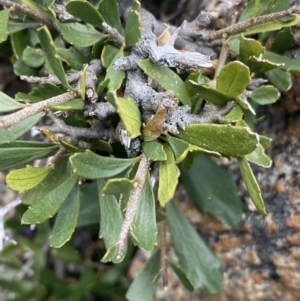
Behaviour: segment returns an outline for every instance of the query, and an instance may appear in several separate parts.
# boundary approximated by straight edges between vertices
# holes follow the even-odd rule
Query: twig
[[[51,158],[47,165],[48,166],[52,166],[56,164],[61,158],[64,154],[65,154],[66,150],[65,148],[61,146],[54,156]]]
[[[78,97],[76,93],[70,92],[66,92],[66,93],[59,95],[37,103],[32,104],[19,111],[16,112],[9,115],[7,115],[0,119],[0,128],[7,128],[19,122],[24,120],[29,117],[34,115],[42,111],[48,106],[59,105],[64,103],[77,97]]]
[[[218,65],[217,65],[214,77],[215,80],[218,75],[219,75],[222,69],[226,63],[227,58],[229,50],[230,45],[229,45],[228,41],[225,41],[222,45],[221,51],[219,56]]]
[[[163,286],[166,291],[168,288],[168,275],[167,270],[168,266],[167,261],[167,237],[166,239],[167,231],[167,224],[165,220],[164,219],[161,223],[160,227],[159,240],[161,252],[161,269]]]
[[[50,75],[46,77],[42,77],[30,76],[23,75],[19,77],[23,80],[30,83],[37,83],[42,84],[51,83],[56,85],[60,85],[62,84],[58,77],[54,75]],[[66,79],[69,84],[76,82],[79,80],[82,73],[81,71],[74,73],[66,74]]]
[[[107,24],[108,23],[103,22],[102,24],[104,32],[108,33],[110,36],[110,38],[114,43],[117,47],[121,47],[124,46],[125,42],[125,40],[123,36],[114,28]]]
[[[300,8],[296,8],[288,10],[287,10],[270,14],[257,17],[254,17],[241,22],[235,24],[223,29],[216,31],[212,31],[206,32],[203,36],[204,41],[209,41],[218,39],[230,36],[236,34],[244,32],[247,29],[257,25],[264,24],[268,22],[275,21],[279,20],[284,17],[289,16],[295,13],[299,13],[300,12]]]
[[[5,233],[4,220],[4,216],[11,210],[21,204],[21,201],[18,197],[17,199],[9,203],[0,209],[0,251],[4,250],[3,249],[3,245],[5,241],[9,240]]]
[[[46,25],[53,28],[54,26],[55,28],[53,21],[49,18],[38,12],[31,9],[27,6],[18,4],[18,3],[7,0],[0,0],[0,5],[4,6],[5,7],[10,8],[15,11],[19,12],[36,20],[40,23],[44,25]]]
[[[146,179],[147,174],[149,170],[150,163],[144,154],[142,154],[138,169],[134,179],[134,182],[138,185],[130,192],[129,200],[126,208],[126,212],[122,227],[117,242],[117,256],[121,258],[129,231],[133,224],[138,207],[139,202],[142,189]]]

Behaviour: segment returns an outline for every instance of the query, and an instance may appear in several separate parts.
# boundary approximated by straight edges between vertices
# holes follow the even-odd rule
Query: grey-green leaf
[[[191,106],[191,100],[186,87],[184,83],[178,75],[173,71],[171,69],[154,64],[148,59],[139,61],[138,65],[147,75],[153,79],[161,86],[166,90],[170,90],[174,92],[175,96],[180,100],[182,104]]]
[[[97,181],[99,199],[100,209],[100,228],[99,237],[104,239],[106,249],[108,250],[114,247],[117,241],[122,226],[123,220],[122,214],[116,198],[113,196],[103,196],[102,193],[105,184],[105,180],[99,178]],[[111,253],[109,260],[110,260],[116,263],[120,262],[125,257],[126,251],[123,254],[121,258],[117,258],[117,251],[115,247],[112,255]]]
[[[23,194],[22,201],[23,203],[27,205],[31,205],[39,201],[52,191],[55,190],[58,185],[58,184],[63,182],[70,176],[70,172],[67,168],[68,164],[68,158],[64,157],[57,163],[56,163],[54,168],[48,175],[43,182],[40,183],[40,184],[29,191]]]
[[[160,269],[160,252],[156,251],[147,261],[143,269],[131,285],[128,290],[126,294],[126,298],[130,301],[153,301],[156,287],[156,283],[154,281],[155,277],[158,273]]]
[[[117,0],[101,0],[98,6],[98,10],[100,13],[105,22],[111,26],[116,29],[121,33],[122,28],[120,19],[119,15],[119,11],[118,4]]]
[[[93,45],[99,41],[103,40],[103,39],[107,36],[98,31],[92,26],[90,24],[84,25],[77,22],[71,23],[61,23],[57,21],[55,23],[63,37],[66,41],[73,45],[77,47],[88,47]]]
[[[66,5],[66,11],[74,16],[79,19],[96,27],[101,29],[102,28],[102,24],[104,21],[98,10],[89,2],[85,0],[71,0],[73,1],[69,1]]]
[[[148,176],[142,189],[137,213],[135,217],[134,223],[131,230],[131,235],[133,239],[135,244],[137,245],[143,250],[147,252],[152,252],[154,248],[157,244],[157,226],[156,221],[155,200],[149,177]]]
[[[52,232],[50,238],[50,245],[53,247],[58,248],[65,244],[68,240],[69,241],[76,227],[79,211],[80,204],[79,193],[79,186],[77,183],[73,188],[60,208],[58,212]]]
[[[243,209],[241,201],[237,193],[236,186],[230,174],[211,160],[206,155],[200,155],[189,170],[190,171],[181,173],[181,178],[190,198],[199,210],[205,213],[209,213],[214,216],[232,226],[236,225],[242,220]]]
[[[167,157],[162,144],[158,142],[154,141],[146,141],[142,143],[142,148],[144,153],[149,161],[163,161],[167,159]]]
[[[255,133],[251,132],[249,128],[238,126],[225,125],[213,124],[196,124],[194,125],[187,125],[185,131],[181,130],[177,137],[190,143],[208,150],[214,151],[222,154],[226,156],[242,156],[251,153],[255,149],[258,142],[258,137]]]
[[[58,145],[44,143],[40,142],[24,141],[15,141],[8,144],[2,144],[0,147],[0,171],[15,168],[26,164],[31,162],[36,159],[40,159],[49,156],[53,155],[58,149]]]
[[[31,206],[29,208],[24,214],[22,218],[22,224],[37,224],[41,223],[54,216],[62,204],[65,200],[75,184],[78,178],[76,175],[71,175],[69,178],[60,184],[58,183],[57,187],[49,193],[44,197],[35,203]]]
[[[270,85],[264,85],[257,88],[257,89],[253,91],[250,97],[253,101],[261,105],[266,105],[275,103],[278,99],[279,99],[280,95],[279,91],[277,89]]]
[[[45,113],[41,112],[40,113],[33,115],[22,121],[17,123],[10,127],[6,129],[4,128],[0,128],[0,144],[10,143],[25,133],[33,127],[41,118],[44,114]]]
[[[0,18],[1,22],[0,23],[0,43],[1,43],[7,39],[8,33],[8,24],[10,12],[10,9],[5,9],[1,11],[0,12]]]
[[[219,294],[222,288],[223,276],[220,270],[221,264],[220,260],[214,256],[185,216],[183,214],[172,202],[167,205],[167,218],[169,230],[171,234],[171,238],[175,251],[180,263],[180,265],[194,288],[201,288],[205,287],[211,294]]]
[[[264,215],[268,214],[267,213],[261,193],[261,191],[255,177],[249,164],[245,158],[238,158],[238,164],[246,186],[250,196],[257,209]]]
[[[134,187],[134,181],[127,178],[111,178],[113,179],[108,179],[103,188],[102,193],[103,196],[108,195],[115,195],[123,193],[127,193],[131,191]]]
[[[94,153],[89,150],[83,153],[77,153],[70,157],[70,161],[74,169],[74,173],[82,177],[89,179],[106,178],[114,176],[119,174],[123,171],[127,169],[139,160],[139,157],[131,159],[123,159],[107,157],[101,156]]]
[[[8,112],[13,111],[20,108],[24,107],[24,105],[16,101],[1,91],[0,92],[0,113]]]
[[[218,90],[232,97],[238,97],[245,89],[248,85],[251,79],[250,76],[250,72],[249,68],[240,62],[236,61],[235,62],[231,62],[224,67],[217,78],[217,82],[216,86],[217,90]]]
[[[132,5],[129,11],[128,16],[126,20],[125,31],[125,41],[126,47],[134,46],[137,42],[138,43],[141,38],[141,22],[139,14],[140,8],[141,6],[139,1],[135,0]]]
[[[65,72],[61,61],[58,57],[56,50],[56,48],[51,36],[50,32],[46,26],[43,26],[37,30],[37,33],[40,40],[41,45],[43,49],[47,59],[50,65],[52,70],[59,79],[64,86],[65,87],[69,89],[71,89],[70,85],[69,84],[66,79]]]

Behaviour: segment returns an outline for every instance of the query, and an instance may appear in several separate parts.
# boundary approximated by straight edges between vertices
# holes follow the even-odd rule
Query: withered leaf
[[[158,108],[157,112],[152,117],[148,123],[143,127],[143,133],[144,141],[150,141],[155,139],[161,135],[163,125],[164,125],[167,115],[167,110],[161,105],[159,105]]]

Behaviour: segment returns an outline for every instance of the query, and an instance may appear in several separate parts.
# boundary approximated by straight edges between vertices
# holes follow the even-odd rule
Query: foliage
[[[54,7],[55,1],[44,0],[37,3],[27,0],[22,2],[41,17],[37,20],[8,8],[0,11],[0,42],[10,41],[13,51],[14,72],[29,81],[33,81],[33,90],[30,94],[18,93],[14,99],[0,92],[0,170],[8,171],[7,186],[23,194],[22,203],[29,206],[22,217],[22,224],[43,224],[38,227],[45,245],[46,233],[51,231],[50,242],[52,247],[73,253],[69,241],[77,227],[100,224],[99,238],[103,238],[106,250],[101,261],[119,263],[113,268],[119,276],[132,249],[128,234],[135,245],[148,252],[161,248],[158,244],[158,224],[167,223],[178,262],[168,263],[189,290],[205,287],[212,294],[220,293],[222,286],[221,262],[210,251],[176,204],[172,201],[180,179],[198,210],[214,216],[231,226],[237,225],[243,217],[242,205],[232,179],[216,162],[217,158],[237,159],[245,185],[254,204],[263,215],[267,214],[259,187],[248,162],[268,168],[272,160],[264,153],[271,139],[257,135],[252,126],[258,105],[274,104],[278,99],[281,92],[291,87],[290,71],[300,71],[299,61],[284,57],[283,52],[293,44],[282,47],[282,40],[292,41],[292,28],[299,20],[300,14],[289,14],[288,19],[267,20],[261,25],[254,22],[238,34],[231,32],[223,42],[223,48],[228,47],[237,60],[223,62],[221,57],[214,79],[204,70],[183,67],[183,59],[172,46],[171,39],[158,49],[171,49],[178,60],[175,65],[151,54],[137,61],[140,72],[155,84],[141,96],[136,92],[128,96],[129,85],[135,85],[131,69],[120,69],[115,66],[134,53],[133,46],[146,40],[141,17],[140,2],[134,0],[126,20],[120,19],[117,0],[101,0],[97,7],[84,0],[70,0],[64,9],[76,18],[63,23]],[[36,295],[36,300],[46,300],[45,287],[54,293],[50,300],[85,300],[83,285],[89,283],[90,290],[101,294],[100,290],[105,281],[91,269],[86,270],[81,280],[72,286],[54,286],[59,281],[51,271],[44,270],[45,258],[37,238],[31,242],[19,236],[17,247],[8,247],[4,252],[6,260],[13,260],[7,254],[26,247],[35,253],[34,260],[40,260],[33,271],[45,281],[44,286],[23,282],[13,288],[7,288],[20,297]],[[160,270],[160,251],[156,250],[125,295],[130,300],[152,300]],[[280,1],[256,1],[252,0],[241,15],[240,22],[285,10]],[[39,126],[44,136],[44,142],[23,141],[22,135],[35,126]],[[155,97],[165,94],[153,109],[150,99],[148,106],[143,102],[152,92]],[[275,38],[270,52],[263,45],[270,31],[274,31]],[[34,167],[27,164],[51,156],[48,166]],[[16,261],[11,269],[13,274],[23,264]],[[89,189],[92,179],[96,185],[91,199]],[[163,102],[167,95],[173,101],[170,108]],[[49,75],[46,79],[29,77],[45,73]],[[150,177],[157,178],[157,195]],[[52,231],[48,221],[56,215]],[[54,123],[47,127],[45,120],[48,116]],[[12,278],[0,278],[6,286]],[[51,289],[46,282],[49,277],[53,283]],[[205,114],[197,113],[204,104]],[[186,58],[192,57],[191,52],[186,51]],[[269,84],[261,79],[267,77]],[[135,90],[144,90],[138,86]]]

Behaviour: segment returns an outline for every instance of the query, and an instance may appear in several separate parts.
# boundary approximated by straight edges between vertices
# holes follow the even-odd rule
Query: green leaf
[[[249,164],[245,158],[238,158],[238,164],[244,181],[247,189],[252,200],[252,201],[256,207],[259,211],[261,213],[265,215],[267,214],[264,203],[259,186]]]
[[[149,176],[148,176],[142,189],[140,198],[139,205],[135,218],[131,231],[131,235],[133,239],[135,244],[137,245],[143,250],[147,252],[152,252],[154,248],[157,244],[157,233],[158,233],[156,221],[155,200]]]
[[[300,63],[299,59],[296,59],[290,58],[286,56],[276,54],[272,52],[267,51],[266,54],[266,58],[271,61],[282,65],[281,69],[288,71],[300,71]]]
[[[169,263],[173,270],[184,286],[185,288],[191,292],[195,289],[187,277],[185,273],[181,267],[177,265],[173,262],[169,260]]]
[[[57,187],[31,206],[29,208],[24,214],[22,218],[22,224],[37,224],[41,223],[54,216],[59,209],[63,202],[64,202],[77,181],[78,177],[75,175],[71,175],[69,178],[60,184],[57,181]]]
[[[6,170],[18,167],[22,165],[32,162],[34,160],[54,155],[58,149],[57,145],[39,142],[25,141],[15,141],[8,144],[4,144],[0,146],[0,170]]]
[[[169,146],[165,145],[164,146],[164,150],[167,156],[167,160],[166,161],[162,161],[160,162],[159,171],[159,178],[158,199],[159,201],[161,206],[163,207],[173,198],[178,182],[178,172],[177,167],[175,161],[174,155],[171,148]]]
[[[292,85],[292,78],[290,72],[282,69],[275,69],[265,72],[265,74],[267,78],[273,86],[274,85],[278,90],[283,91],[287,91]]]
[[[127,178],[115,178],[111,179],[108,179],[103,188],[102,193],[103,196],[120,194],[123,193],[127,193],[132,190],[135,186],[134,181]]]
[[[240,37],[240,47],[239,52],[241,61],[245,63],[246,63],[249,58],[253,56],[257,57],[262,56],[264,56],[265,52],[265,49],[258,40],[257,40],[246,38],[242,35]]]
[[[74,169],[74,173],[82,177],[89,179],[106,178],[111,177],[117,175],[123,171],[127,169],[138,161],[139,157],[131,159],[123,159],[100,156],[90,151],[87,151],[83,153],[77,153],[70,157],[70,161]]]
[[[15,74],[19,76],[27,75],[28,76],[37,76],[38,74],[38,70],[30,67],[24,63],[25,62],[21,59],[18,59],[13,65],[13,69]]]
[[[214,151],[220,153],[225,156],[242,156],[251,153],[255,149],[258,142],[258,138],[255,133],[251,132],[249,128],[237,126],[214,124],[197,124],[193,125],[187,125],[185,131],[181,130],[177,137],[190,143],[208,150]]]
[[[70,174],[67,169],[68,163],[68,158],[64,156],[59,162],[55,164],[54,169],[50,171],[50,172],[43,182],[40,183],[40,184],[29,191],[24,193],[22,198],[22,202],[27,205],[31,205],[40,201],[40,200],[45,198],[47,194],[51,193],[53,191],[57,188],[58,184],[64,182],[70,175]]]
[[[265,154],[263,146],[260,144],[258,144],[257,148],[251,153],[245,156],[246,159],[251,162],[263,167],[267,168],[271,166],[272,164],[272,160]]]
[[[86,64],[83,68],[82,73],[80,77],[79,84],[79,92],[80,96],[83,101],[85,100],[86,84],[86,77],[88,66],[88,64]]]
[[[240,105],[236,103],[234,107],[225,117],[225,121],[229,123],[230,122],[235,122],[241,120],[243,117],[243,113],[242,109]]]
[[[225,106],[228,101],[232,100],[232,97],[222,92],[212,88],[206,85],[201,85],[191,80],[190,81],[190,82],[193,86],[193,90],[197,93],[198,93],[201,98],[215,105],[220,106]]]
[[[0,43],[4,42],[7,39],[8,35],[8,26],[10,11],[10,9],[5,9],[1,11],[0,12],[0,21],[1,19],[0,28]]]
[[[88,47],[93,45],[99,41],[104,39],[107,36],[98,31],[92,26],[88,24],[86,25],[81,24],[77,22],[61,23],[57,21],[56,20],[55,24],[63,37],[68,43],[77,47]]]
[[[69,1],[66,5],[66,11],[77,18],[100,29],[102,28],[102,24],[104,21],[98,10],[89,2],[85,0],[71,0],[73,1]]]
[[[100,209],[100,228],[99,237],[104,239],[105,246],[107,250],[114,247],[117,241],[122,226],[123,220],[122,214],[116,198],[113,196],[103,196],[102,193],[105,183],[104,179],[98,179],[97,182],[99,199]],[[117,251],[115,247],[114,250],[110,256],[106,256],[105,262],[109,261],[113,261],[115,263],[121,262],[126,255],[126,251],[122,254],[122,258],[117,258]]]
[[[29,165],[28,164],[25,168],[14,170],[10,172],[7,176],[6,180],[8,187],[12,189],[20,192],[24,192],[31,189],[36,186],[44,180],[51,170],[51,167],[41,167],[43,168],[33,167]]]
[[[248,85],[251,79],[250,72],[249,68],[240,62],[234,61],[236,62],[231,62],[224,67],[217,78],[216,89],[232,97],[238,97],[245,89]]]
[[[241,221],[243,210],[241,201],[237,194],[236,186],[230,174],[204,155],[200,155],[194,163],[188,172],[181,174],[181,178],[188,194],[195,205],[199,210],[205,213],[209,213],[214,216],[232,226],[236,225]]]
[[[105,22],[111,26],[116,29],[121,33],[122,33],[122,28],[120,19],[119,15],[119,11],[118,4],[117,0],[101,0],[98,6],[98,10],[100,13]]]
[[[295,42],[293,33],[290,27],[285,27],[287,28],[283,28],[277,35],[272,45],[271,51],[276,53],[282,55],[293,46]]]
[[[274,69],[278,68],[282,66],[281,64],[277,64],[270,61],[266,59],[262,59],[261,57],[256,57],[252,56],[244,63],[250,68],[251,72],[257,73],[261,73]]]
[[[59,248],[64,245],[68,241],[69,241],[75,229],[77,222],[79,211],[80,206],[79,191],[79,186],[77,183],[73,188],[60,208],[58,212],[52,232],[50,238],[50,246],[55,248]]]
[[[146,74],[157,82],[160,86],[166,90],[170,90],[174,92],[175,96],[180,100],[183,105],[187,105],[191,106],[191,100],[184,83],[178,75],[173,71],[171,69],[154,64],[148,59],[139,61],[138,65]]]
[[[17,123],[10,127],[6,129],[4,128],[0,128],[0,145],[2,144],[9,143],[13,141],[25,133],[33,127],[41,118],[44,114],[45,113],[41,112],[40,113],[33,115],[22,121]]]
[[[128,16],[126,20],[125,31],[125,41],[126,47],[130,47],[133,46],[140,41],[141,37],[141,22],[140,18],[139,13],[141,6],[139,1],[135,0],[134,1],[129,11]]]
[[[136,138],[141,135],[141,131],[140,130],[142,125],[141,118],[141,114],[139,109],[135,102],[132,98],[126,98],[118,97],[117,100],[116,105],[117,111],[123,123],[125,128],[129,134],[132,139]]]
[[[78,110],[82,110],[84,106],[84,102],[82,99],[78,98],[71,100],[62,104],[53,106],[48,106],[47,108],[53,111],[69,111]]]
[[[20,22],[15,22],[9,21],[8,25],[8,29],[9,35],[13,35],[13,34],[21,31],[25,32],[22,30],[29,28],[36,28],[40,26],[37,22],[24,22],[26,21]]]
[[[285,27],[291,27],[296,25],[300,20],[300,15],[298,14],[292,14],[294,15],[290,15],[288,20],[283,18],[279,20],[275,21],[272,21],[257,25],[255,25],[247,29],[242,33],[245,35],[252,35],[254,34],[280,30]]]
[[[167,214],[168,228],[171,234],[172,243],[181,266],[192,286],[196,288],[200,288],[204,287],[207,288],[208,292],[212,294],[219,294],[222,288],[223,277],[220,271],[221,263],[211,252],[200,237],[194,228],[182,213],[173,203],[169,203],[167,207]]]
[[[88,64],[89,62],[89,57],[84,55],[79,50],[74,47],[69,47],[68,49],[60,48],[56,48],[58,54],[60,59],[67,63],[72,69],[77,70],[82,70],[84,64]]]
[[[34,48],[27,46],[23,53],[23,56],[22,56],[24,63],[28,65],[29,67],[36,68],[40,67],[44,64],[45,60],[43,51],[42,50],[38,48]]]
[[[0,92],[0,113],[8,112],[16,110],[24,107],[24,105],[16,101],[1,91]]]
[[[95,224],[99,224],[100,218],[100,209],[97,182],[93,181],[89,183],[83,183],[80,187],[80,207],[79,214],[77,222],[77,227],[81,227],[90,225]]]
[[[188,154],[189,152],[193,152],[194,151],[199,153],[200,152],[204,152],[217,156],[221,156],[219,153],[207,150],[197,146],[190,144],[187,142],[181,139],[176,138],[169,135],[167,135],[167,138],[168,142],[172,149],[175,156],[176,162],[176,164],[178,164],[184,160]]]
[[[256,90],[255,89],[252,93],[250,97],[252,101],[253,101],[261,105],[265,105],[274,103],[279,99],[280,95],[280,94],[277,89],[270,85],[259,86]]]
[[[106,45],[103,50],[101,57],[102,62],[103,60],[103,65],[107,68],[106,73],[106,75],[104,81],[110,80],[106,88],[110,91],[114,91],[118,90],[121,86],[124,78],[125,78],[125,72],[121,70],[116,70],[113,68],[113,64],[118,58],[123,57],[123,49],[118,50],[118,49],[110,45]]]
[[[129,288],[126,294],[126,298],[130,301],[153,301],[156,288],[156,284],[155,277],[159,272],[160,268],[160,252],[156,251],[147,261],[143,269],[135,279]]]
[[[246,7],[243,11],[240,17],[239,21],[242,21],[248,19],[252,17],[256,17],[270,12],[271,7],[273,4],[274,0],[262,0],[256,1],[258,0],[252,0]]]
[[[37,33],[40,40],[40,42],[45,54],[48,61],[51,66],[51,68],[55,74],[59,79],[65,88],[72,89],[66,79],[65,72],[61,61],[58,57],[55,46],[50,33],[47,27],[43,26],[37,30]]]
[[[166,153],[165,152],[161,143],[155,141],[151,141],[147,142],[147,141],[142,143],[142,148],[144,153],[149,161],[163,161],[167,159]]]

